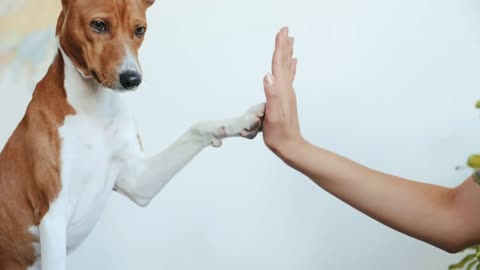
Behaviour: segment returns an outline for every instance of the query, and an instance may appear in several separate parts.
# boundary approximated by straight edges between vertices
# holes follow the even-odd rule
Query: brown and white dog
[[[123,92],[136,89],[142,81],[142,74],[137,55],[147,28],[145,12],[155,0],[62,0],[63,8],[57,24],[58,53],[44,78],[38,83],[25,115],[0,154],[0,270],[64,270],[66,266],[66,255],[81,244],[97,222],[112,191],[117,191],[141,206],[146,206],[157,193],[195,156],[208,145],[219,147],[223,138],[235,136],[253,138],[259,132],[265,104],[256,105],[239,118],[215,122],[205,122],[195,125],[166,150],[150,158],[144,157],[133,118],[125,102]]]

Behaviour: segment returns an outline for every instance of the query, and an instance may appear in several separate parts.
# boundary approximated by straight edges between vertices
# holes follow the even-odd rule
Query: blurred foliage
[[[469,253],[469,254],[464,257],[459,263],[449,266],[449,270],[458,270],[462,269],[469,270],[480,270],[480,245],[478,245],[465,250],[470,252]]]
[[[459,263],[449,266],[449,270],[458,270],[462,269],[469,270],[480,270],[480,244],[467,249],[467,254]],[[476,154],[478,155],[473,155],[469,157],[467,161],[467,165],[471,168],[476,170],[480,168],[480,155]],[[478,101],[475,106],[478,109],[480,109],[480,101]]]
[[[471,156],[470,156],[467,162],[468,166],[474,169],[480,169],[480,155],[473,155]]]

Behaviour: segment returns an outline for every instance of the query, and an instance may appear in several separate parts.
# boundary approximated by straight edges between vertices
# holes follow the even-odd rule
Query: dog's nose
[[[127,71],[120,74],[120,82],[123,87],[128,90],[135,88],[141,84],[142,80],[141,76],[138,72],[134,71]]]

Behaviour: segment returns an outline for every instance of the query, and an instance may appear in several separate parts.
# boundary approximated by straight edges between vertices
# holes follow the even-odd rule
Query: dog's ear
[[[151,6],[155,3],[155,0],[142,0],[145,4],[147,7],[147,8]],[[70,1],[68,0],[61,0],[64,1]]]

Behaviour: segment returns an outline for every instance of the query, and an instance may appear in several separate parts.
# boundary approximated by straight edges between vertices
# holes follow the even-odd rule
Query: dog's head
[[[62,0],[63,8],[57,23],[57,35],[62,49],[72,61],[79,72],[86,78],[92,78],[105,87],[121,91],[135,89],[142,82],[142,73],[138,58],[138,51],[143,41],[147,28],[146,11],[156,0]]]

